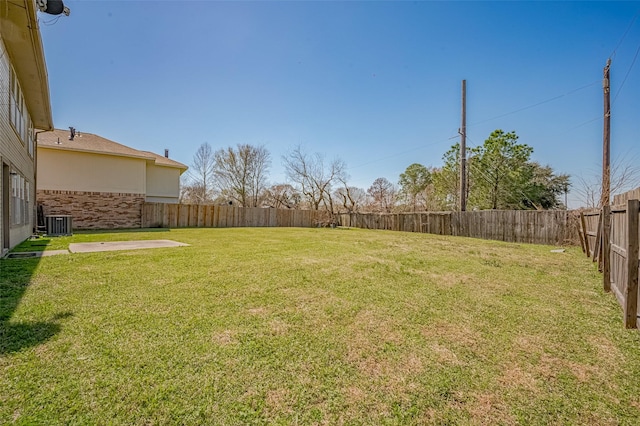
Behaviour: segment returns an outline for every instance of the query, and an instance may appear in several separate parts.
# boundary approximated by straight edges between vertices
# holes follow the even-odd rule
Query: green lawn
[[[580,250],[572,247],[564,253],[550,253],[553,247],[514,244],[421,234],[343,229],[247,229],[237,228],[78,234],[71,237],[35,241],[21,249],[64,249],[70,242],[148,239],[171,239],[192,245],[188,247],[69,255],[0,261],[0,424],[465,424],[636,424],[640,418],[640,333],[622,328],[622,312],[612,295],[601,292],[601,277]]]

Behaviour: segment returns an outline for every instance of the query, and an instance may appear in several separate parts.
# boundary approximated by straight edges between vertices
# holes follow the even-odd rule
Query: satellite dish
[[[63,14],[69,17],[70,13],[70,9],[64,5],[63,0],[35,0],[39,10],[45,13],[53,15],[58,15]]]

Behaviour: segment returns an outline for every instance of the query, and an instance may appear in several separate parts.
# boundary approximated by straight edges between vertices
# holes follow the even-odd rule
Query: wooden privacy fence
[[[231,206],[145,203],[142,209],[142,227],[165,227],[170,228],[193,227],[211,227],[215,228],[234,227],[313,227],[327,220],[327,212],[308,210],[291,210],[267,208],[243,208]]]
[[[604,206],[601,210],[581,212],[581,243],[584,253],[598,264],[599,269],[603,274],[603,290],[613,292],[623,310],[625,327],[630,328],[638,328],[640,324],[638,320],[638,299],[640,295],[638,291],[639,259],[640,255],[639,250],[640,232],[639,228],[640,214],[640,202],[636,199],[630,199],[623,194],[617,201],[626,200],[623,204],[611,206]]]
[[[338,225],[358,228],[430,233],[441,235],[462,236],[511,242],[556,245],[571,241],[572,227],[571,223],[572,213],[567,211],[512,211],[493,210],[489,211],[447,212],[404,213],[394,214],[365,214],[357,213],[337,215]]]
[[[389,214],[345,214],[331,215],[324,211],[263,208],[244,208],[232,206],[144,203],[142,209],[142,227],[165,227],[169,228],[192,227],[311,227],[333,224],[349,227],[462,236],[511,242],[558,245],[571,241],[572,228],[571,221],[575,214],[567,211],[507,211],[433,212]]]
[[[579,234],[580,242],[583,252],[585,252],[588,257],[592,257],[596,250],[596,242],[599,236],[597,232],[600,226],[599,224],[601,220],[601,211],[598,209],[591,209],[589,210],[581,211],[579,220],[580,220]]]

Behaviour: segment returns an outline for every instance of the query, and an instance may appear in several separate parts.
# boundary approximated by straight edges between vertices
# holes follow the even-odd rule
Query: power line
[[[348,168],[349,170],[362,167],[368,165],[378,162],[397,157],[426,148],[432,146],[438,145],[458,137],[457,135],[444,140],[433,143],[424,145],[414,148],[397,153],[389,156],[383,157],[376,159],[354,166]]]
[[[503,114],[467,125],[467,127],[476,125],[514,114],[562,98],[600,83],[600,79],[593,82],[553,97]],[[349,167],[348,169],[355,169],[381,161],[407,154],[408,153],[423,149],[427,147],[437,145],[450,140],[459,138],[459,135],[455,135],[447,139],[448,140],[425,145],[398,153],[390,156],[383,157],[360,164],[356,166]],[[590,122],[596,119],[589,121]]]
[[[612,104],[615,104],[616,100],[622,89],[637,59],[640,52],[640,44],[639,44],[632,61],[630,66],[626,73],[621,85],[617,91],[615,96],[614,97]]]
[[[608,58],[613,60],[617,52],[617,50],[625,39],[628,33],[632,27],[640,13],[640,8],[636,13],[627,27],[621,38],[612,52],[609,56],[610,57]]]
[[[467,125],[467,127],[473,126],[497,119],[530,109],[553,101],[564,97],[585,89],[600,83],[600,80],[596,80],[596,81],[569,91],[563,94],[555,96],[551,98],[517,109],[494,117],[483,120]]]

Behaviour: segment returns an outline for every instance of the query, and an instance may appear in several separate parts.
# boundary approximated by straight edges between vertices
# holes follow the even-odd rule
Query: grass
[[[613,296],[601,292],[601,280],[590,261],[575,247],[564,253],[550,253],[553,247],[514,244],[419,234],[343,229],[235,229],[187,229],[158,232],[90,233],[50,240],[22,250],[65,248],[70,242],[151,239],[171,239],[187,243],[190,247],[67,255],[0,261],[0,424],[534,424],[634,424],[640,416],[640,334],[622,327],[622,313]]]

